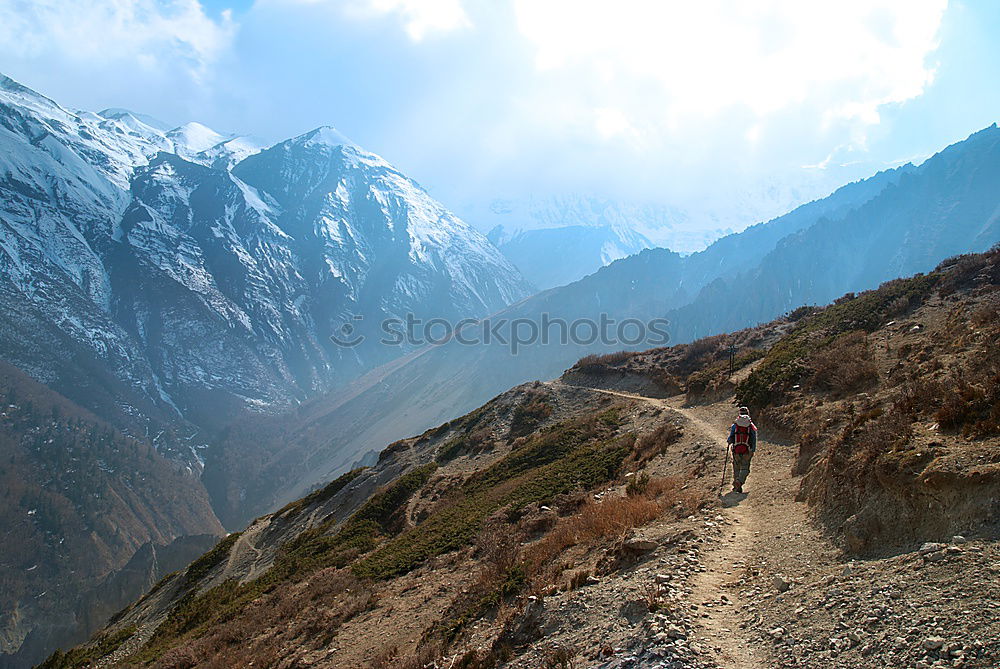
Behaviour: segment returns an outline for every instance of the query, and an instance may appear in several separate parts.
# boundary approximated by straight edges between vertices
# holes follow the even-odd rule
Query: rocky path
[[[701,557],[702,570],[693,576],[690,604],[696,613],[697,644],[708,651],[714,664],[722,668],[763,669],[776,666],[775,649],[768,631],[760,629],[759,609],[794,585],[810,579],[813,572],[826,573],[837,567],[836,551],[809,522],[805,503],[795,501],[799,480],[790,474],[795,456],[794,447],[769,440],[764,428],[744,494],[731,493],[731,461],[727,466],[726,485],[721,498],[721,521]],[[689,429],[701,440],[717,444],[721,454],[726,448],[725,438],[734,413],[734,406],[728,402],[691,407],[683,405],[683,398],[656,399],[614,391],[602,391],[615,395],[645,401],[678,413],[687,418]],[[710,477],[721,484],[722,474],[720,466]]]
[[[709,646],[718,649],[716,659],[721,667],[774,667],[777,661],[769,630],[761,629],[759,611],[795,584],[810,580],[813,574],[837,568],[837,550],[823,537],[809,520],[805,503],[795,501],[800,481],[791,475],[795,449],[768,439],[764,426],[744,494],[736,494],[727,489],[722,498],[723,513],[731,522],[705,554],[705,570],[695,582],[694,602],[704,608],[703,621]],[[708,436],[725,435],[733,416],[733,406],[726,403],[684,408],[676,398],[668,403],[689,418],[695,428],[709,428]],[[726,480],[731,482],[731,470]]]

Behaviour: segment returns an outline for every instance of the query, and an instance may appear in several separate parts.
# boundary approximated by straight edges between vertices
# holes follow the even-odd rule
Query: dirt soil
[[[646,475],[684,480],[699,497],[710,496],[713,502],[688,516],[668,511],[621,539],[574,545],[559,556],[567,575],[583,575],[577,587],[562,584],[501,606],[497,613],[473,620],[448,655],[428,667],[476,667],[461,661],[470,652],[486,654],[513,625],[512,656],[499,666],[517,669],[651,669],[869,668],[1000,668],[1000,551],[992,540],[971,536],[865,561],[848,561],[815,522],[808,504],[799,500],[801,477],[792,475],[799,451],[760,423],[758,447],[743,495],[731,492],[731,461],[726,462],[724,483],[725,438],[736,411],[732,399],[686,406],[684,396],[649,397],[621,387],[596,390],[608,396],[594,401],[591,390],[556,381],[545,383],[560,415],[595,410],[618,399],[626,423],[643,434],[673,422],[681,436],[644,467]],[[400,661],[429,629],[452,614],[449,607],[457,597],[473,590],[477,563],[471,547],[435,558],[412,572],[379,584],[375,603],[340,625],[325,643],[283,653],[278,668],[418,667]],[[241,563],[259,556],[266,528],[242,534],[218,578],[248,571]],[[626,494],[621,480],[593,493],[596,499]],[[111,665],[136,649],[140,634],[106,662]],[[450,475],[461,475],[470,464],[458,457]],[[503,451],[476,456],[493,460]],[[542,506],[536,513],[556,513]],[[204,665],[164,664],[172,667]]]
[[[731,462],[718,506],[680,523],[656,522],[642,529],[642,536],[660,544],[645,560],[582,589],[544,598],[545,642],[508,665],[533,668],[544,661],[546,649],[573,648],[575,667],[746,668],[797,667],[1000,667],[1000,552],[994,542],[956,536],[950,544],[928,544],[917,551],[884,558],[849,563],[812,521],[807,504],[796,500],[801,478],[792,475],[798,448],[769,437],[766,424],[760,426],[760,441],[743,495],[731,491]],[[639,399],[682,418],[686,436],[675,449],[708,448],[710,465],[703,475],[721,483],[725,438],[735,410],[732,400],[699,406],[684,406],[682,396],[662,400],[606,389],[609,394]],[[641,597],[649,582],[658,583],[667,604],[655,614],[645,614]]]

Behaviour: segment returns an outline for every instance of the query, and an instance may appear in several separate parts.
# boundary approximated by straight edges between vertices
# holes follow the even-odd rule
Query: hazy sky
[[[446,203],[526,193],[570,191],[669,202],[724,197],[729,192],[810,180],[834,183],[930,153],[996,121],[1000,111],[1000,2],[924,0],[753,1],[577,0],[0,0],[0,70],[69,106],[86,109],[126,107],[176,123],[196,119],[216,128],[278,140],[327,123],[404,169]]]

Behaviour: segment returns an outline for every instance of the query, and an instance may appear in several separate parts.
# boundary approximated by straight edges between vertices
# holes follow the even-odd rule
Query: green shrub
[[[190,564],[184,573],[184,584],[189,585],[198,582],[203,578],[215,567],[227,558],[233,546],[242,533],[231,533],[222,539],[210,550]]]
[[[358,576],[381,579],[410,571],[427,559],[469,545],[477,535],[485,520],[501,508],[518,510],[532,503],[548,504],[557,496],[578,488],[589,489],[615,478],[623,460],[630,451],[634,437],[627,435],[616,438],[608,436],[609,427],[597,418],[559,423],[542,432],[492,466],[473,475],[452,495],[452,499],[418,525],[407,530],[355,563],[353,569]]]
[[[278,511],[278,516],[286,512],[290,518],[309,506],[321,504],[334,496],[367,469],[367,467],[360,467],[342,475],[322,488],[314,491],[302,498],[287,505]]]
[[[38,669],[73,669],[80,667],[88,666],[109,655],[115,651],[136,632],[135,626],[129,626],[111,634],[102,636],[89,645],[77,647],[66,652],[56,651],[40,665]]]
[[[298,580],[324,567],[345,566],[360,553],[372,549],[379,537],[393,530],[410,496],[426,482],[436,468],[436,463],[430,463],[405,474],[374,495],[333,535],[327,534],[334,524],[332,520],[303,532],[280,548],[273,567],[257,579],[241,584],[232,579],[200,593],[193,588],[180,599],[148,642],[133,658],[138,662],[153,661],[185,636],[199,636],[214,624],[234,618],[250,603],[279,584],[291,580]]]
[[[805,361],[806,357],[830,345],[843,333],[854,331],[873,332],[893,316],[903,302],[911,308],[928,298],[941,279],[939,273],[889,281],[877,289],[856,295],[847,294],[833,305],[801,318],[792,330],[769,350],[763,361],[737,388],[737,398],[742,405],[763,407],[775,403],[790,386],[809,374]]]

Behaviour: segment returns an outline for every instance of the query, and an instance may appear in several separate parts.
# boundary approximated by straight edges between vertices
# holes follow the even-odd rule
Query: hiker
[[[756,449],[757,441],[757,429],[752,421],[747,407],[740,407],[738,417],[731,427],[727,443],[732,445],[734,482],[733,491],[737,493],[743,493],[743,486],[750,471],[751,459]]]

